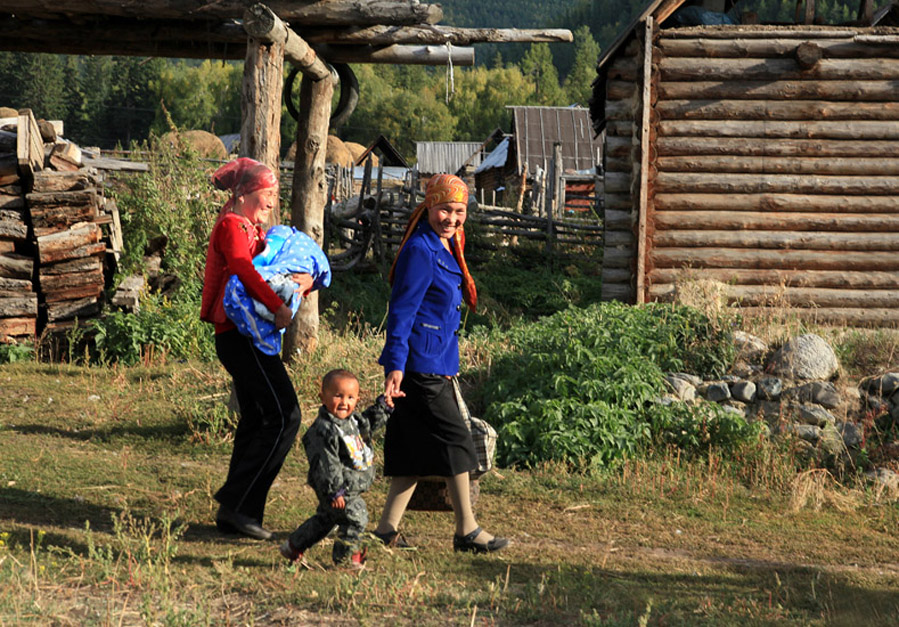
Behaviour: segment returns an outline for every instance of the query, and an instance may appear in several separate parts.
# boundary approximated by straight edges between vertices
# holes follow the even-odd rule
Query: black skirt
[[[434,476],[449,477],[477,469],[477,458],[470,431],[464,422],[456,399],[453,382],[444,376],[406,372],[400,387],[406,396],[395,399],[395,408],[387,424],[384,447],[384,475],[389,476]]]

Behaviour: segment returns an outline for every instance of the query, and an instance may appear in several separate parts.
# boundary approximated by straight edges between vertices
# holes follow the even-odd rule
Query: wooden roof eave
[[[651,0],[638,17],[634,18],[627,28],[621,32],[612,44],[600,58],[597,64],[597,71],[604,67],[608,62],[616,56],[619,50],[630,38],[634,36],[638,26],[645,21],[648,16],[652,15],[657,25],[660,24],[687,0]]]

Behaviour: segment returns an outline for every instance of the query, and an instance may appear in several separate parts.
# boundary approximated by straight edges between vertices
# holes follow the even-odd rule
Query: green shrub
[[[635,307],[614,302],[580,309],[573,307],[532,324],[517,324],[502,337],[510,351],[496,359],[484,389],[485,418],[496,425],[500,434],[498,453],[501,464],[531,465],[548,460],[562,461],[577,466],[608,466],[648,445],[666,429],[685,430],[680,409],[659,407],[652,402],[664,390],[663,373],[681,371],[713,375],[723,374],[732,362],[734,351],[732,335],[725,322],[710,320],[692,308],[658,304]],[[715,416],[713,432],[722,436],[726,433],[743,433],[739,424],[730,425],[730,416]],[[699,434],[696,442],[707,444]]]
[[[139,313],[110,312],[107,316],[90,322],[95,330],[96,355],[101,362],[114,361],[129,364],[137,363],[152,353],[178,359],[192,358],[210,360],[215,358],[212,328],[199,319],[200,294],[189,292],[182,287],[179,299],[175,301],[153,294],[142,295]]]
[[[29,343],[4,343],[0,345],[0,364],[26,361],[34,359],[34,347]]]

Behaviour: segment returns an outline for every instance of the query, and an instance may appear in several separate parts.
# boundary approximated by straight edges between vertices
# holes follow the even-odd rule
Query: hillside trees
[[[586,106],[592,93],[591,83],[596,77],[596,66],[600,53],[600,47],[593,37],[588,26],[583,25],[574,32],[574,62],[571,70],[564,82],[564,89],[568,103]]]

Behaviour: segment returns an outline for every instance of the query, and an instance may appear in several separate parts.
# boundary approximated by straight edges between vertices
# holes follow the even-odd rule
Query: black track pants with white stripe
[[[302,419],[295,391],[279,355],[269,356],[254,347],[250,338],[243,336],[236,329],[216,334],[215,342],[218,358],[232,377],[241,414],[234,438],[234,445],[226,481],[214,498],[225,507],[248,516],[262,523],[267,494],[295,440]]]

